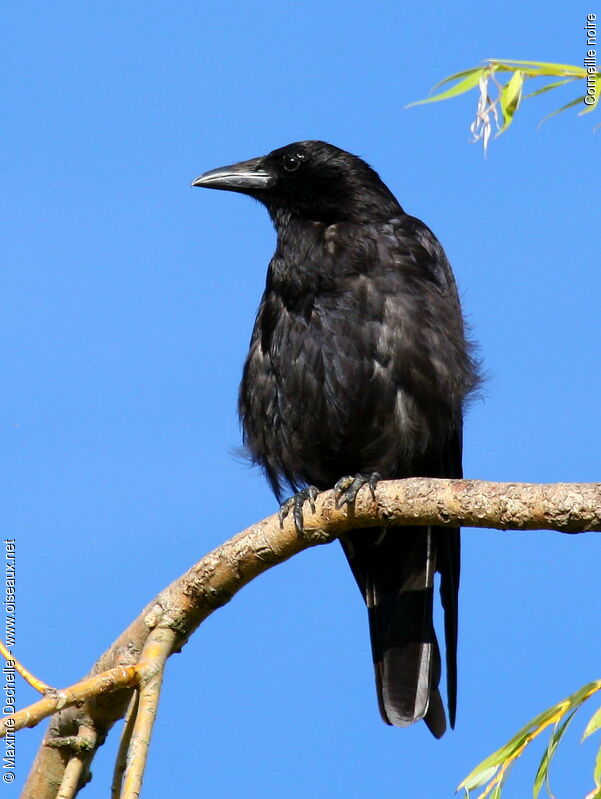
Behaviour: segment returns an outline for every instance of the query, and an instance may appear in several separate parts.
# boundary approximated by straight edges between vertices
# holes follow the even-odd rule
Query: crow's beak
[[[263,158],[257,158],[208,171],[201,175],[192,182],[192,186],[251,193],[256,190],[267,189],[275,183],[275,177],[262,166]]]

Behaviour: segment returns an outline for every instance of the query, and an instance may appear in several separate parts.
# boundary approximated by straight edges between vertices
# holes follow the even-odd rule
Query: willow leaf
[[[534,799],[538,797],[544,781],[547,786],[547,793],[552,796],[549,786],[549,769],[558,745],[566,730],[579,708],[578,707],[573,709],[561,724],[556,723],[555,728],[549,740],[548,745],[544,753],[535,777],[533,792]]]
[[[569,77],[546,85],[537,90],[526,95],[524,95],[522,99],[528,99],[536,96],[551,90],[567,83],[572,82],[577,79],[574,77]]]
[[[470,71],[463,79],[447,90],[431,97],[410,103],[407,108],[448,99],[457,96],[466,92],[478,85],[482,76],[488,69],[484,67]]]
[[[501,109],[504,121],[503,125],[499,132],[499,134],[506,130],[512,122],[514,115],[520,104],[524,80],[524,75],[520,70],[516,70],[512,76],[509,82],[501,89],[500,98]]]

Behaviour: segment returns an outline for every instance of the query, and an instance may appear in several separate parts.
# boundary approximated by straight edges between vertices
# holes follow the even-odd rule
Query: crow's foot
[[[369,474],[358,474],[354,476],[345,476],[339,479],[334,487],[334,494],[337,508],[341,508],[344,505],[350,505],[354,504],[357,494],[363,486],[368,485],[374,500],[375,500],[375,489],[378,482],[381,478],[380,473],[374,472]]]
[[[302,533],[304,529],[303,512],[304,503],[308,500],[312,512],[315,513],[315,500],[319,493],[318,489],[314,486],[309,486],[295,494],[281,504],[278,514],[281,528],[286,517],[292,512],[296,529],[298,533]]]

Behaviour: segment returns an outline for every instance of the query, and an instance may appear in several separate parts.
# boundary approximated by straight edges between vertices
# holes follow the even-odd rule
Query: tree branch
[[[172,632],[169,654],[179,650],[202,621],[258,575],[309,547],[331,542],[349,529],[379,526],[463,526],[521,530],[546,529],[569,533],[601,531],[601,484],[528,484],[422,478],[411,478],[406,480],[379,482],[373,498],[368,487],[359,492],[353,507],[336,508],[333,491],[324,492],[316,499],[314,512],[306,505],[303,533],[298,533],[290,516],[280,525],[277,514],[256,523],[208,554],[157,596],[98,660],[89,675],[94,678],[115,667],[134,667],[136,677],[107,688],[106,680],[98,680],[106,689],[82,705],[58,712],[53,718],[22,794],[22,799],[54,799],[72,753],[68,747],[53,747],[50,741],[59,737],[76,735],[82,724],[93,722],[98,746],[103,743],[112,725],[124,715],[131,698],[133,685],[145,684],[161,671],[165,652],[139,660],[151,630],[164,629]],[[59,693],[72,699],[76,690],[75,686]],[[50,695],[36,705],[49,701]]]

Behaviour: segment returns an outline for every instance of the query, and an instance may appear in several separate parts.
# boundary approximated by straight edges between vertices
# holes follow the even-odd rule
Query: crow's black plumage
[[[379,176],[361,159],[322,141],[303,141],[278,149],[268,155],[204,173],[192,185],[242,192],[265,204],[277,231],[277,249],[270,263],[241,384],[239,406],[245,442],[254,461],[262,466],[278,499],[287,484],[294,492],[304,487],[331,488],[342,476],[377,473],[385,479],[413,476],[461,477],[462,415],[465,399],[477,382],[477,367],[470,354],[453,274],[440,243],[422,222],[406,214]],[[403,727],[423,717],[437,738],[445,731],[445,715],[439,691],[440,656],[432,620],[434,572],[440,572],[445,624],[448,706],[452,726],[456,709],[457,602],[459,578],[459,529],[423,528],[353,530],[342,537],[342,545],[367,606],[380,709],[385,722]]]

